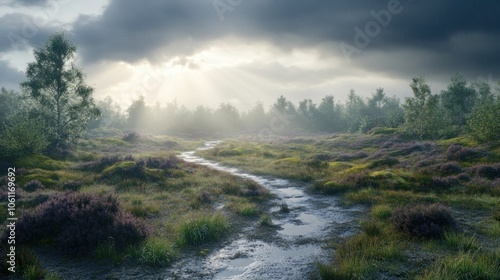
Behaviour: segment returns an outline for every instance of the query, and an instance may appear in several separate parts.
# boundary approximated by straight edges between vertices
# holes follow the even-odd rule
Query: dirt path
[[[323,248],[326,240],[343,238],[353,234],[358,227],[358,221],[363,209],[359,207],[345,208],[339,206],[338,198],[306,194],[306,184],[279,179],[257,176],[240,172],[238,169],[221,166],[217,163],[195,156],[195,151],[182,153],[179,157],[186,161],[202,165],[255,181],[270,190],[275,196],[269,204],[273,223],[271,227],[259,226],[256,222],[244,221],[238,235],[209,250],[209,254],[204,256],[195,250],[166,269],[141,266],[129,261],[114,266],[110,261],[90,260],[74,261],[43,247],[37,249],[37,254],[47,270],[58,272],[62,279],[201,279],[274,279],[310,279],[316,274],[316,261],[326,261],[330,256],[330,251]],[[205,143],[200,149],[210,149],[217,145],[219,141]],[[285,202],[291,210],[287,213],[282,213],[279,206]]]
[[[351,235],[357,227],[357,221],[363,209],[359,207],[353,207],[348,209],[339,206],[338,198],[305,194],[306,185],[286,180],[263,177],[244,173],[235,168],[225,167],[211,161],[196,156],[194,151],[182,153],[179,157],[186,161],[203,165],[241,177],[253,180],[270,190],[275,196],[272,202],[275,207],[271,207],[271,215],[274,226],[267,228],[253,224],[243,229],[237,238],[228,242],[205,257],[198,257],[177,262],[167,271],[166,279],[308,279],[315,274],[317,261],[325,261],[329,256],[329,252],[321,247],[326,239],[341,238]],[[220,141],[206,142],[200,149],[209,149],[215,147]],[[284,202],[289,206],[290,212],[282,213],[279,206]]]

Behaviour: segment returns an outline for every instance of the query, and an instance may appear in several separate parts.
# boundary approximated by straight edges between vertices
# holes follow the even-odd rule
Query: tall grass
[[[377,205],[373,207],[371,212],[373,216],[381,220],[385,220],[389,219],[392,215],[392,208],[387,205]]]
[[[171,264],[177,257],[177,252],[172,244],[168,240],[159,238],[152,238],[147,240],[146,240],[143,246],[139,252],[139,258],[140,262],[145,263],[152,266],[167,266]]]
[[[318,268],[322,279],[357,279],[362,278],[371,271],[377,268],[379,261],[399,259],[403,257],[402,244],[396,241],[388,231],[384,231],[380,226],[370,222],[368,226],[363,226],[366,232],[352,237],[341,243],[337,246],[335,260],[334,264],[328,265],[322,264],[318,264]]]
[[[446,232],[444,235],[444,245],[449,248],[452,249],[465,252],[476,249],[478,249],[480,246],[476,237],[474,236],[468,236],[462,233],[450,232]]]
[[[456,256],[447,257],[439,261],[434,268],[430,269],[423,275],[417,278],[419,280],[447,280],[451,279],[458,280],[481,279],[488,280],[498,280],[500,275],[500,268],[499,264],[500,254],[498,250],[496,252],[478,255],[473,253],[460,253]]]
[[[178,230],[178,239],[177,241],[180,246],[191,245],[197,245],[218,240],[224,236],[228,230],[229,227],[226,218],[220,212],[212,215],[206,214],[191,215],[181,221]]]

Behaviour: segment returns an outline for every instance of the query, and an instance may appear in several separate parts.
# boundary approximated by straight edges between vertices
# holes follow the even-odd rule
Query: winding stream
[[[290,208],[290,213],[279,213],[279,206],[271,208],[271,215],[277,230],[272,232],[272,238],[252,238],[250,233],[256,229],[256,223],[243,229],[237,238],[227,242],[220,248],[204,257],[198,256],[177,262],[168,270],[166,279],[308,279],[315,270],[317,261],[327,261],[329,252],[322,247],[326,238],[343,237],[353,234],[362,208],[358,207],[345,208],[339,206],[338,197],[306,194],[305,190],[307,186],[303,183],[248,174],[242,172],[235,168],[225,167],[215,162],[204,159],[195,155],[196,151],[183,152],[179,157],[188,162],[195,163],[232,174],[240,177],[253,180],[270,190],[275,196],[274,201],[277,206],[285,202]],[[211,149],[222,141],[212,141],[206,143],[197,150]],[[225,207],[219,204],[219,208]]]

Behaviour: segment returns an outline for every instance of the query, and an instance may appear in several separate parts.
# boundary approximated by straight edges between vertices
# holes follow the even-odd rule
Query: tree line
[[[327,95],[317,104],[310,99],[305,99],[295,104],[281,96],[267,109],[259,102],[251,109],[242,113],[234,106],[228,103],[222,103],[215,109],[200,105],[195,110],[190,110],[174,101],[162,106],[158,103],[153,106],[147,106],[142,96],[135,100],[122,114],[119,107],[109,98],[96,104],[103,113],[99,119],[91,123],[92,128],[115,128],[145,131],[156,133],[171,133],[197,135],[207,135],[215,133],[234,132],[258,133],[264,131],[275,133],[314,132],[332,133],[351,132],[367,133],[376,128],[393,128],[408,136],[417,139],[433,139],[454,137],[463,134],[469,134],[479,140],[496,140],[500,135],[500,87],[494,88],[484,81],[469,83],[461,74],[456,74],[451,79],[450,83],[446,89],[437,94],[433,94],[429,85],[423,77],[414,77],[410,84],[414,96],[401,102],[399,98],[387,96],[383,88],[378,88],[369,98],[363,98],[352,89],[344,102],[338,102],[333,95]]]
[[[53,34],[43,47],[34,51],[35,61],[28,64],[25,81],[21,85],[22,93],[0,88],[0,158],[13,158],[21,155],[69,149],[84,135],[104,136],[110,133],[129,131],[141,131],[160,134],[176,134],[194,136],[205,136],[220,133],[265,133],[284,134],[310,132],[337,133],[347,132],[366,133],[378,128],[389,128],[416,139],[428,139],[447,138],[468,134],[481,141],[498,140],[500,133],[500,85],[495,88],[483,81],[470,83],[460,74],[454,75],[446,89],[437,94],[433,94],[429,85],[423,77],[414,77],[410,84],[414,96],[401,101],[398,97],[388,97],[382,88],[378,88],[369,98],[363,98],[352,90],[344,102],[338,102],[333,95],[327,95],[317,104],[310,99],[305,99],[295,104],[281,95],[267,110],[260,101],[250,110],[243,112],[229,103],[222,103],[215,109],[203,106],[190,110],[174,101],[163,106],[159,103],[149,107],[142,96],[137,99],[124,111],[110,98],[95,102],[92,96],[94,89],[85,83],[83,71],[75,66],[74,59],[77,47],[62,33]]]

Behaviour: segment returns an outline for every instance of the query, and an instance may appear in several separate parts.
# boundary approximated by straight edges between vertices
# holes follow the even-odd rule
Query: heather
[[[466,269],[475,269],[474,275],[484,275],[488,280],[498,268],[492,261],[498,248],[497,238],[500,232],[499,214],[500,192],[498,163],[500,152],[497,141],[479,143],[474,139],[463,136],[435,141],[410,139],[396,129],[382,133],[377,130],[370,134],[333,134],[310,136],[257,138],[253,137],[241,137],[226,141],[213,150],[198,152],[204,157],[254,173],[303,181],[308,184],[311,194],[332,195],[340,198],[341,203],[347,207],[362,205],[367,208],[365,219],[360,222],[360,232],[351,237],[327,242],[332,249],[333,261],[317,265],[321,279],[390,279],[394,278],[443,279],[452,275],[458,279],[468,279]],[[451,265],[454,260],[464,261],[463,267]],[[264,216],[264,225],[268,222]]]
[[[183,258],[189,258],[191,250],[207,250],[205,246],[215,247],[227,238],[234,236],[240,230],[232,224],[257,222],[259,213],[266,212],[262,206],[270,196],[268,191],[256,183],[181,160],[175,155],[180,151],[190,150],[200,145],[202,141],[146,135],[141,135],[137,141],[131,141],[126,133],[123,140],[117,137],[82,140],[78,149],[73,150],[72,156],[66,159],[44,156],[24,156],[14,163],[17,167],[16,179],[18,183],[17,204],[21,214],[17,222],[18,244],[33,260],[22,266],[30,277],[57,277],[57,270],[49,269],[37,252],[41,249],[63,256],[71,263],[86,262],[96,260],[111,261],[113,265],[166,267]],[[8,182],[7,177],[1,177],[2,197],[7,198],[6,187]],[[221,211],[215,211],[215,207],[224,203],[229,205]],[[5,199],[0,205],[3,213],[7,213]],[[1,272],[6,273],[6,267],[2,265]],[[3,243],[7,232],[2,231]]]
[[[110,238],[114,240],[117,247],[121,249],[139,242],[145,239],[149,230],[144,222],[135,218],[120,207],[117,197],[110,195],[81,194],[72,192],[53,196],[30,212],[21,216],[17,224],[20,233],[18,239],[20,244],[25,244],[43,239],[53,240],[61,250],[74,255],[84,255],[92,253],[95,248]]]

